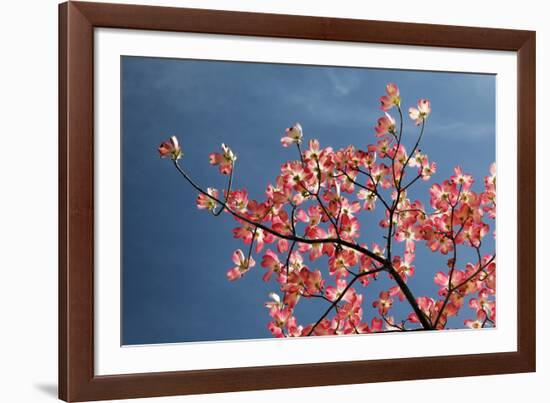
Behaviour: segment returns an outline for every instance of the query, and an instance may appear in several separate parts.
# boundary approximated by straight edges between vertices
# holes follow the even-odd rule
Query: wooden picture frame
[[[59,5],[59,398],[68,401],[98,400],[345,384],[526,372],[535,371],[535,232],[536,217],[535,204],[535,32],[525,31],[283,15],[145,6],[69,2]],[[518,287],[518,348],[516,352],[308,364],[100,376],[94,375],[94,74],[94,29],[98,27],[304,39],[510,51],[517,52],[518,65],[517,140],[518,172],[518,265],[517,269]],[[389,362],[392,370],[386,371]]]

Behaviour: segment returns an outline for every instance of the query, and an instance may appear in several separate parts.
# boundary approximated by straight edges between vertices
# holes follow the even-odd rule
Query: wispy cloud
[[[456,138],[467,141],[473,141],[485,139],[494,139],[495,135],[495,128],[494,124],[486,123],[475,123],[464,121],[460,121],[455,121],[442,123],[428,124],[427,129],[429,134],[441,137],[457,139]]]
[[[335,96],[346,96],[355,91],[361,88],[363,80],[359,75],[355,74],[341,74],[337,68],[330,68],[324,70],[325,74],[332,86],[333,91]]]

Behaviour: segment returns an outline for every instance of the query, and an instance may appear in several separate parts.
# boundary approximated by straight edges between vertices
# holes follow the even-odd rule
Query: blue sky
[[[122,88],[122,255],[122,324],[123,344],[138,344],[243,339],[272,337],[266,327],[269,319],[264,303],[269,292],[275,290],[275,283],[265,283],[260,279],[264,271],[258,264],[241,281],[228,282],[225,273],[232,266],[231,253],[244,245],[231,235],[236,223],[225,214],[217,218],[195,207],[196,192],[185,183],[169,161],[159,159],[156,149],[159,143],[173,134],[177,135],[185,154],[182,164],[194,179],[204,186],[225,187],[224,178],[208,162],[208,154],[225,142],[238,154],[235,188],[247,187],[253,198],[262,199],[266,185],[275,179],[283,162],[297,158],[296,150],[280,147],[280,139],[285,128],[298,121],[302,124],[306,139],[318,138],[322,146],[344,147],[351,143],[360,148],[375,141],[373,128],[380,115],[379,99],[387,82],[394,82],[400,87],[404,109],[415,105],[418,98],[429,98],[432,103],[432,113],[426,127],[422,148],[439,167],[429,183],[420,182],[409,195],[426,203],[429,186],[450,177],[454,166],[460,165],[477,179],[473,190],[480,190],[489,166],[495,159],[495,77],[491,75],[228,62],[183,60],[136,57],[121,57]],[[416,275],[408,281],[413,294],[434,296],[439,288],[433,282],[434,273],[445,269],[446,256],[426,252],[420,242],[417,246]],[[326,308],[326,301],[308,300],[300,302],[296,311],[299,323],[314,322]],[[361,242],[382,242],[377,215],[362,214]],[[376,313],[370,304],[390,282],[385,277],[365,290],[364,316],[369,319]],[[418,132],[408,120],[405,127],[405,143],[410,147]],[[411,308],[404,303],[395,306],[392,313],[399,319],[405,317]],[[467,308],[460,317],[448,323],[460,328],[465,317],[474,314]],[[474,255],[462,248],[459,252],[459,265]],[[484,249],[488,254],[494,250],[494,240],[487,238]],[[326,269],[325,260],[321,259],[309,268]]]

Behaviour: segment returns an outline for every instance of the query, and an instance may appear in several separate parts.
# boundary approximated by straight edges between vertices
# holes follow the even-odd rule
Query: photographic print
[[[125,56],[121,57],[122,162],[122,345],[131,345],[295,337],[346,336],[417,331],[471,330],[485,331],[496,327],[496,76],[484,74],[178,59]]]

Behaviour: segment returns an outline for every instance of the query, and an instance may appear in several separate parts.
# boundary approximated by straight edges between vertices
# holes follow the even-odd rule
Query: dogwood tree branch
[[[216,189],[205,189],[194,181],[178,162],[183,153],[175,136],[159,145],[160,156],[171,158],[178,172],[199,193],[197,207],[210,210],[215,217],[226,211],[239,223],[234,236],[250,244],[247,259],[250,263],[255,243],[258,254],[264,242],[272,243],[275,238],[280,256],[268,249],[261,265],[269,269],[267,280],[275,270],[280,275],[277,279],[284,294],[282,304],[279,297],[272,296],[276,303],[267,303],[272,321],[269,326],[272,333],[279,337],[321,334],[370,332],[380,330],[383,322],[375,317],[370,327],[361,321],[362,296],[353,287],[359,278],[365,286],[369,284],[369,276],[384,271],[397,285],[388,291],[382,291],[378,301],[372,302],[386,323],[388,331],[432,330],[447,326],[447,306],[452,303],[454,313],[463,306],[451,298],[454,292],[464,295],[474,291],[461,288],[485,272],[476,285],[481,305],[482,293],[494,294],[494,282],[485,269],[496,257],[481,259],[480,242],[491,227],[481,219],[487,211],[490,218],[495,218],[496,168],[491,168],[491,176],[485,178],[485,192],[478,194],[470,189],[474,177],[463,173],[458,165],[452,178],[430,188],[430,204],[436,211],[428,214],[420,201],[411,201],[407,191],[420,179],[426,180],[436,172],[436,166],[420,149],[431,107],[428,99],[419,99],[416,108],[408,108],[409,117],[420,127],[411,150],[407,154],[400,94],[397,85],[389,83],[380,101],[385,115],[378,119],[375,129],[379,141],[363,150],[350,146],[335,151],[331,146],[321,149],[318,140],[310,140],[308,150],[302,151],[303,132],[300,123],[286,129],[281,141],[283,147],[296,146],[300,158],[283,164],[276,184],[268,186],[266,202],[248,201],[247,190],[231,192],[236,156],[230,148],[222,143],[222,153],[210,153],[210,164],[219,166],[220,173],[229,175],[225,194],[221,197]],[[439,293],[448,292],[442,302],[425,296],[416,298],[406,281],[414,274],[413,263],[417,242],[423,240],[433,252],[438,251],[445,255],[450,251],[448,279],[438,273],[434,282],[443,286]],[[364,201],[363,209],[372,210],[379,199],[385,208],[385,218],[378,224],[385,229],[385,245],[374,244],[372,251],[358,240],[361,225],[355,215],[361,204],[345,195],[357,191],[356,198]],[[297,324],[294,309],[300,297],[324,299],[329,305],[317,321],[305,328]],[[457,270],[457,247],[468,241],[477,252],[479,268],[469,275]],[[329,256],[329,274],[335,277],[336,287],[324,288],[324,280],[320,271],[310,271],[303,263],[302,253],[310,250],[310,262],[323,255]],[[395,322],[388,314],[396,294],[414,310],[405,321]],[[492,301],[481,322],[482,312],[478,309],[478,321],[465,321],[466,326],[483,327],[494,322],[494,306]],[[419,167],[416,176],[404,183],[409,167]],[[394,119],[386,112],[394,107],[399,115],[398,131]],[[403,256],[395,252],[396,242],[406,242]],[[298,222],[307,223],[302,236],[297,233]],[[324,322],[333,310],[337,311],[328,328]],[[406,329],[406,321],[420,324],[419,329]],[[467,278],[459,284],[455,284],[455,273],[461,279]],[[387,200],[383,196],[388,188],[392,198]],[[359,273],[351,270],[360,263]],[[313,204],[307,209],[303,207],[305,202]],[[377,163],[376,158],[387,159]],[[343,280],[351,275],[350,282]],[[466,193],[462,197],[463,185]]]
[[[334,238],[313,239],[280,233],[261,223],[253,220],[233,210],[224,202],[218,198],[210,194],[194,182],[181,167],[177,161],[172,161],[178,171],[195,190],[219,204],[228,212],[235,217],[253,226],[255,226],[279,238],[306,244],[337,244],[357,251],[366,255],[381,264],[386,264],[386,260],[369,250],[359,245],[342,239]]]

